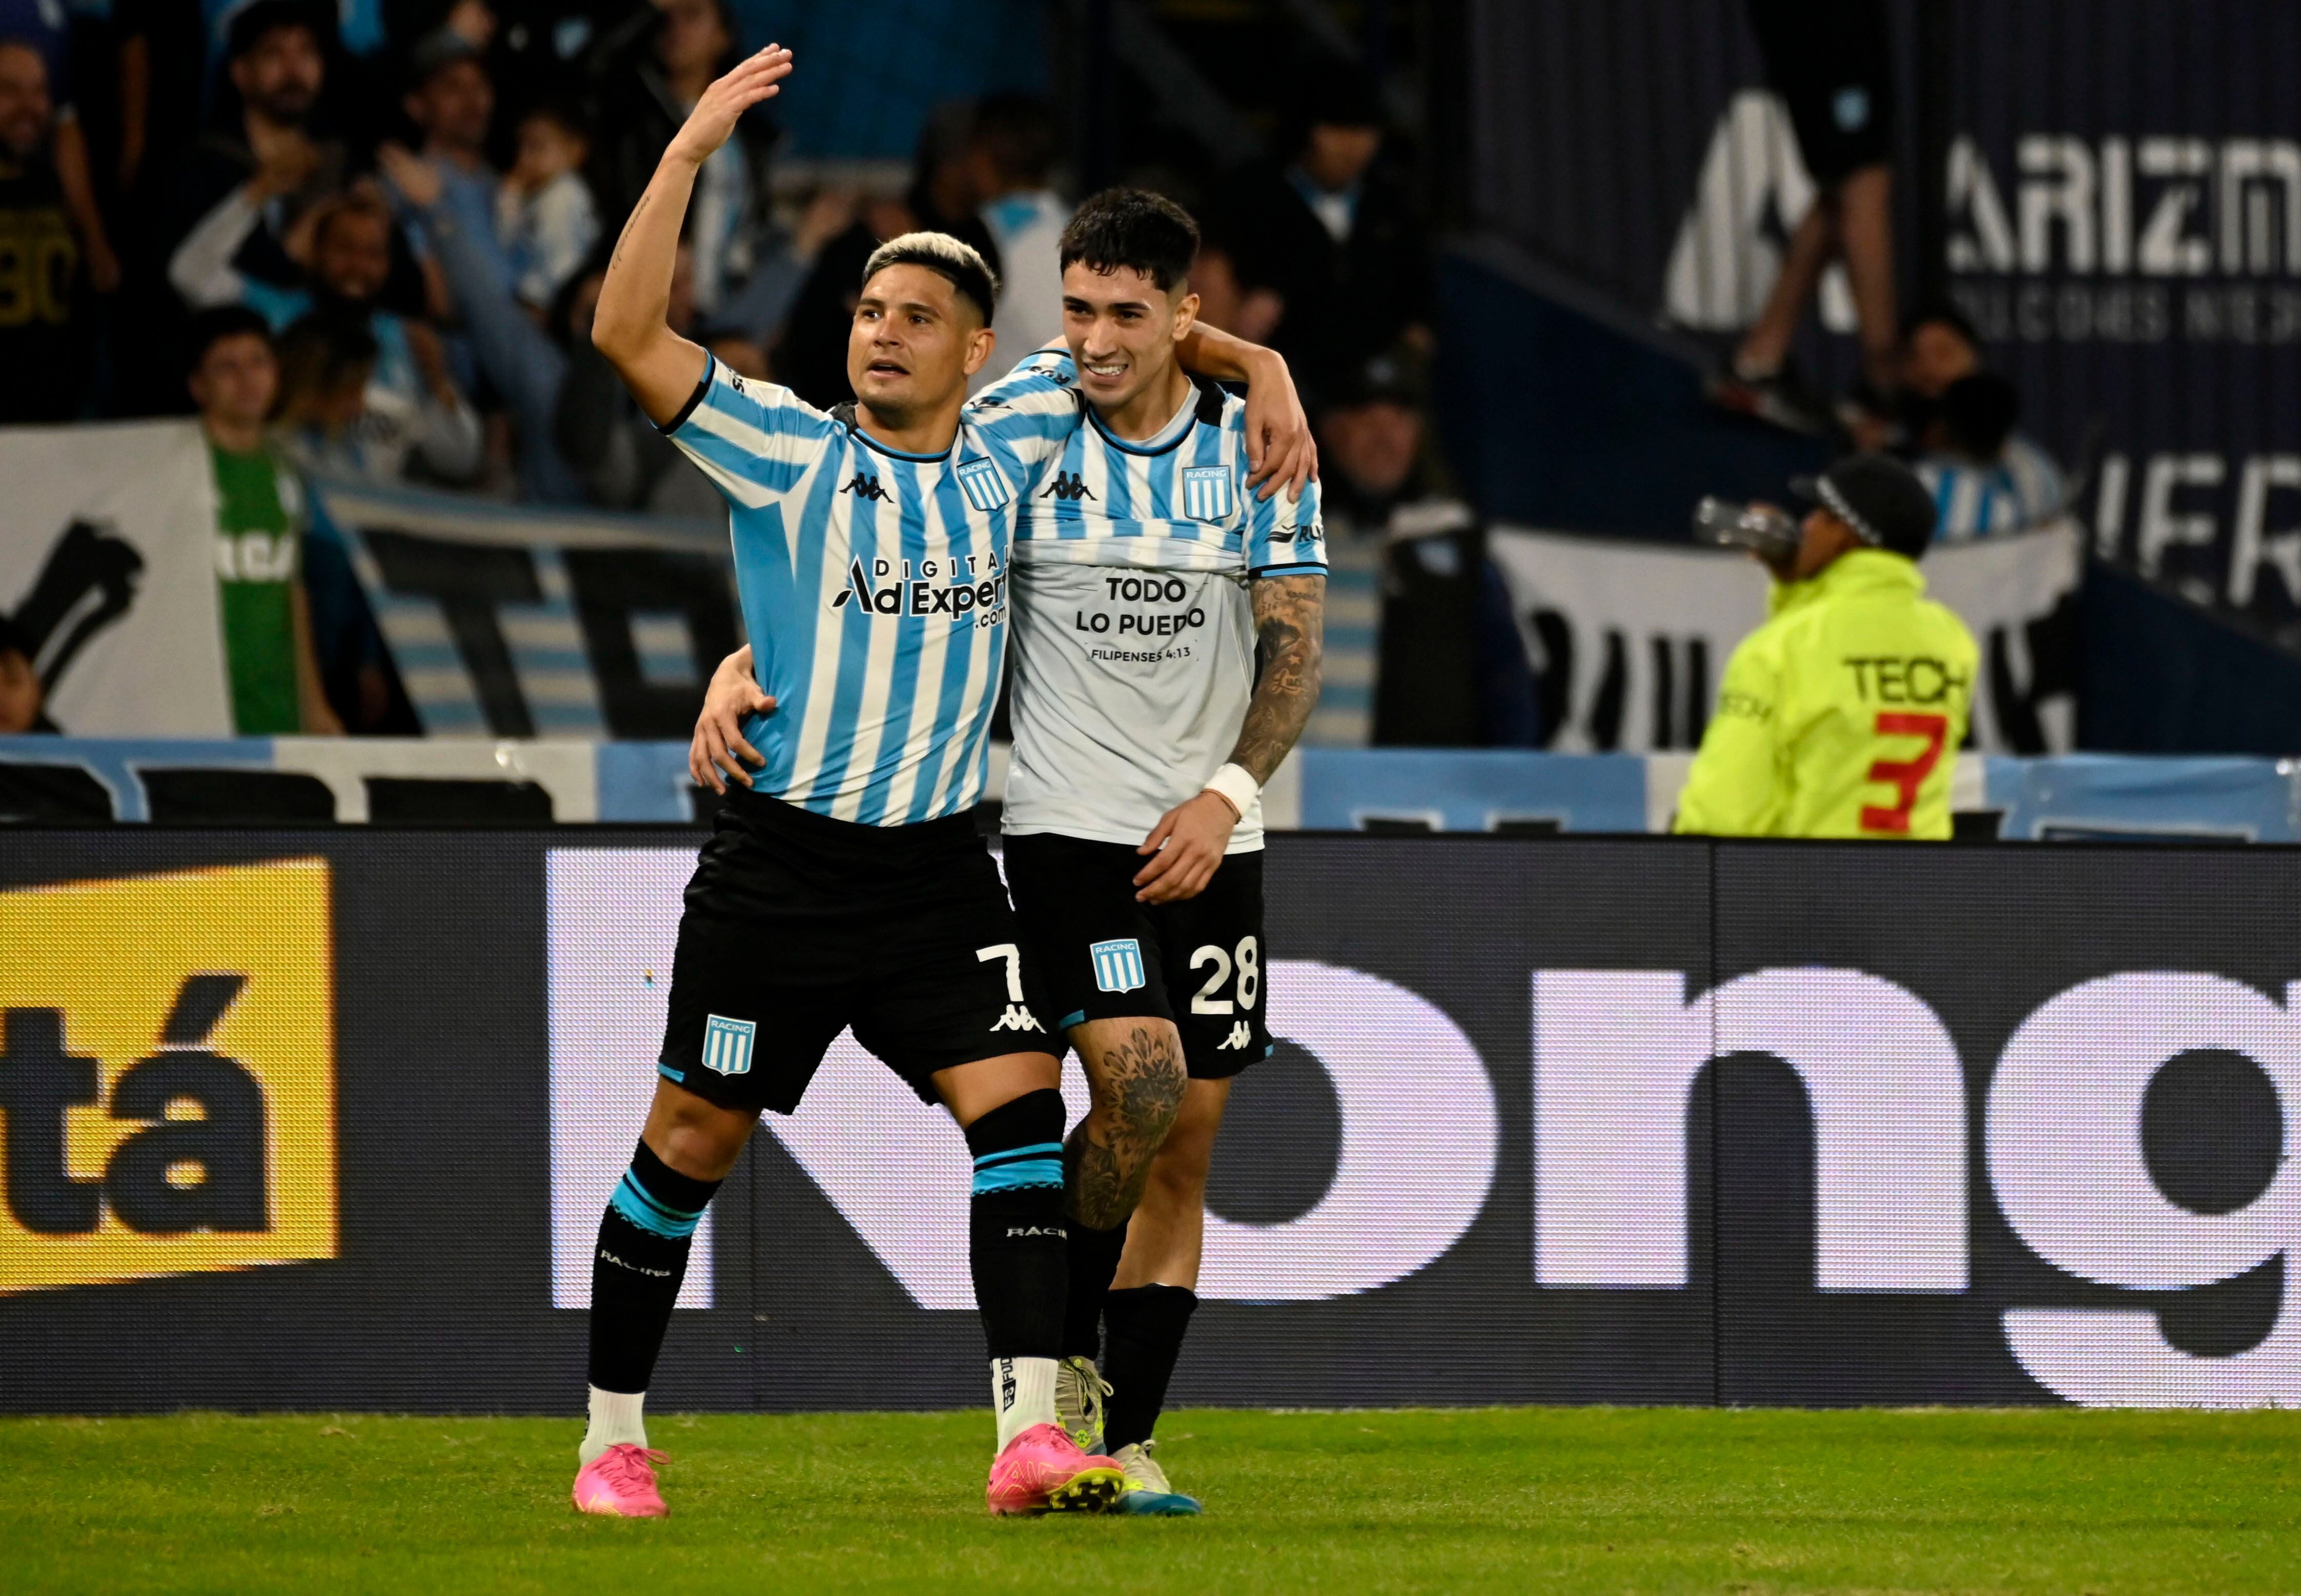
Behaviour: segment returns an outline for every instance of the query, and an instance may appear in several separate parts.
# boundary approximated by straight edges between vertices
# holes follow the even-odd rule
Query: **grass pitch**
[[[1161,1451],[1177,1484],[1208,1500],[1201,1520],[988,1519],[982,1507],[989,1422],[980,1415],[658,1417],[651,1426],[674,1517],[658,1524],[579,1517],[568,1508],[576,1422],[330,1416],[0,1421],[0,1583],[12,1592],[178,1591],[655,1592],[1061,1591],[1649,1591],[2295,1592],[2301,1583],[2301,1414],[1495,1409],[1328,1413],[1180,1412],[1166,1419]]]

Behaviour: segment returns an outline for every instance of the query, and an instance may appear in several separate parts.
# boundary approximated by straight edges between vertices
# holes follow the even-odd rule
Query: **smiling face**
[[[1200,300],[1182,280],[1171,289],[1160,288],[1150,275],[1128,266],[1100,272],[1083,260],[1071,262],[1063,273],[1064,331],[1079,375],[1080,389],[1100,411],[1119,410],[1165,380],[1176,360],[1176,346],[1194,323]]]
[[[322,221],[313,242],[313,276],[341,299],[366,303],[381,291],[390,272],[389,218],[382,210],[346,204]]]
[[[852,323],[847,368],[855,397],[883,422],[897,427],[912,425],[945,405],[955,406],[965,393],[966,381],[988,359],[995,340],[978,309],[940,272],[905,262],[883,268],[865,283]]]

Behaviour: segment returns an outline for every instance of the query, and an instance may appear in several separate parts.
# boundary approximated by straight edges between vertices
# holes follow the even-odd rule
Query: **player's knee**
[[[650,1119],[647,1141],[666,1166],[682,1174],[701,1180],[722,1180],[732,1168],[756,1124],[756,1117],[720,1108],[690,1094],[659,1102]]]
[[[1151,1162],[1150,1183],[1165,1199],[1188,1205],[1202,1199],[1210,1166],[1214,1135],[1187,1125],[1167,1140]]]

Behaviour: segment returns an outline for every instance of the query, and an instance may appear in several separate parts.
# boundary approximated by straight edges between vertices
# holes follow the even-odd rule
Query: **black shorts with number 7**
[[[1006,875],[1035,979],[1044,991],[1050,1027],[1058,1034],[1087,1020],[1150,1016],[1174,1020],[1182,1036],[1188,1076],[1196,1079],[1230,1078],[1271,1052],[1264,980],[1262,851],[1229,854],[1198,897],[1169,904],[1137,903],[1133,878],[1148,861],[1130,845],[1031,832],[1004,838]]]

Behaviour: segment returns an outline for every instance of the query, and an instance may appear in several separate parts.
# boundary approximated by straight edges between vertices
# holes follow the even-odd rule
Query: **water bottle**
[[[1798,526],[1786,514],[1771,506],[1745,504],[1704,496],[1694,511],[1693,524],[1696,538],[1713,544],[1751,549],[1769,564],[1780,564],[1795,553],[1802,541]]]

